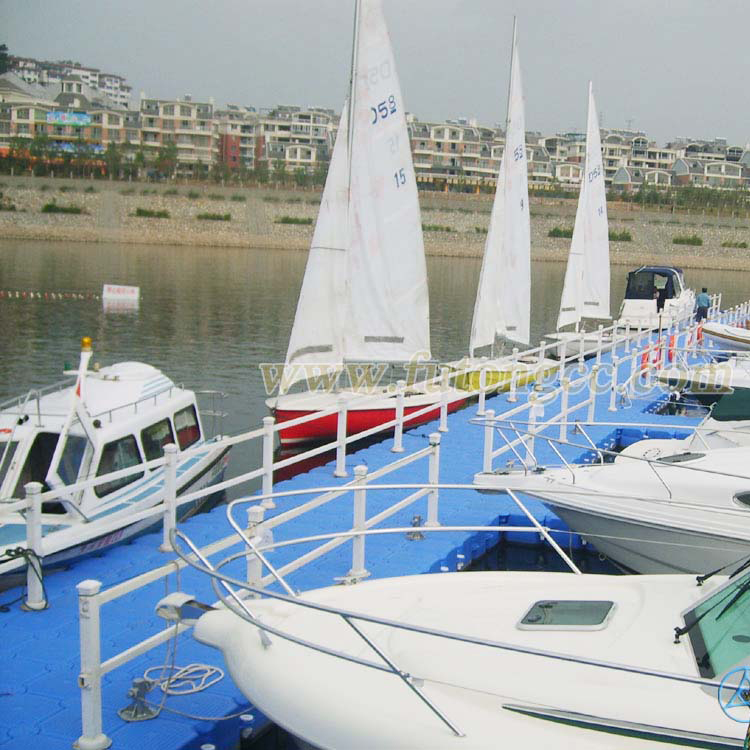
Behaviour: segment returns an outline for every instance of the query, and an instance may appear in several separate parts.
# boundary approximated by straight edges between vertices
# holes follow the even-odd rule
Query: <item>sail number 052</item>
[[[390,95],[387,99],[380,102],[375,106],[371,106],[370,108],[373,114],[373,119],[371,122],[373,125],[380,121],[384,120],[389,116],[395,114],[397,110],[396,100],[394,95]]]

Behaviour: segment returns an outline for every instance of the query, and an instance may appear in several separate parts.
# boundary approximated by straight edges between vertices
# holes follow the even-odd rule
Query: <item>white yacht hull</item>
[[[318,749],[395,748],[414,750],[492,749],[651,750],[682,747],[739,747],[746,727],[726,719],[716,701],[716,691],[690,682],[666,680],[643,674],[649,668],[689,676],[698,674],[687,638],[674,646],[673,627],[680,624],[679,612],[717,585],[716,578],[699,589],[691,576],[605,576],[544,573],[490,573],[474,572],[401,577],[305,592],[303,600],[338,610],[383,618],[394,626],[352,619],[405,679],[387,668],[386,663],[341,615],[301,607],[293,602],[253,599],[247,606],[267,626],[304,641],[307,646],[272,632],[264,641],[255,625],[224,609],[206,613],[194,627],[197,640],[221,650],[235,682],[248,699],[275,722]],[[519,625],[532,606],[552,600],[611,602],[609,619],[590,628]],[[615,671],[593,664],[591,660],[634,667]],[[538,650],[546,649],[565,657],[545,658]],[[430,630],[401,629],[399,623]]]
[[[688,531],[672,527],[640,523],[627,519],[591,513],[562,505],[555,499],[540,496],[541,500],[568,525],[596,547],[599,552],[626,570],[641,573],[657,574],[668,573],[692,573],[701,574],[741,560],[750,554],[750,543],[728,538]]]
[[[721,323],[712,322],[703,324],[703,334],[704,346],[710,346],[720,350],[733,351],[750,351],[750,330],[740,327]]]

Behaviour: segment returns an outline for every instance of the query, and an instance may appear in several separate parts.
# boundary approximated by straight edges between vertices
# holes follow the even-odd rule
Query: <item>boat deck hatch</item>
[[[535,602],[518,624],[518,629],[529,630],[543,629],[564,630],[596,630],[605,628],[614,609],[614,602],[603,600],[543,600]]]

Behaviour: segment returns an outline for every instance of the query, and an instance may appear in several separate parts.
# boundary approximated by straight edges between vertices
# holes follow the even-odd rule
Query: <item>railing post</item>
[[[435,485],[439,484],[439,475],[440,443],[441,437],[440,433],[431,433],[429,436],[429,444],[432,450],[429,455],[428,476],[428,481],[430,485]],[[437,488],[429,490],[426,526],[436,527],[440,525],[438,518],[438,508],[439,492]]]
[[[547,341],[543,339],[540,342],[538,360],[540,366],[540,370],[546,355]]]
[[[486,396],[486,391],[487,371],[486,367],[481,367],[479,374],[479,392],[477,416],[484,416],[485,412]]]
[[[642,343],[642,339],[643,329],[639,326],[637,330],[637,335],[636,346],[637,348],[641,348]]]
[[[339,394],[338,399],[337,431],[336,460],[336,467],[334,473],[334,477],[347,477],[346,464],[346,447],[347,425],[348,416],[347,413],[347,402],[344,394]]]
[[[638,359],[638,355],[639,353],[637,348],[633,348],[631,352],[631,367],[629,384],[630,392],[630,396],[634,398],[636,391],[636,380],[639,366]]]
[[[509,389],[509,394],[507,400],[510,402],[516,402],[517,399],[516,394],[516,389],[517,371],[516,367],[519,350],[515,346],[512,351],[511,362],[511,373]]]
[[[441,396],[440,417],[440,421],[438,429],[441,432],[445,432],[449,431],[447,418],[448,414],[449,384],[450,370],[445,366],[441,371]]]
[[[589,423],[594,421],[596,401],[596,394],[599,366],[594,364],[591,371],[589,390],[590,388],[589,406],[587,420]]]
[[[73,745],[78,750],[104,750],[112,745],[112,740],[102,732],[101,670],[100,651],[100,606],[97,597],[102,585],[98,580],[84,580],[77,585],[79,608],[80,655],[81,670],[78,679],[81,695],[82,734]]]
[[[172,552],[173,548],[170,539],[171,532],[176,528],[176,495],[177,473],[177,447],[172,442],[164,446],[164,456],[165,460],[164,469],[163,529],[163,539],[159,549],[163,552]]]
[[[564,378],[565,369],[567,354],[567,338],[563,337],[560,341],[558,345],[558,351],[560,364],[559,371],[559,377],[561,383]]]
[[[616,394],[618,383],[618,373],[619,361],[617,357],[613,355],[612,358],[612,373],[609,408],[607,409],[611,412],[617,411],[616,402]]]
[[[27,548],[30,553],[27,559],[26,584],[26,596],[22,605],[23,609],[30,611],[37,611],[46,609],[47,603],[44,592],[42,563],[43,553],[42,525],[41,520],[42,505],[41,494],[43,487],[40,482],[29,482],[24,486],[28,507],[26,519],[26,538]]]
[[[538,395],[533,392],[529,396],[529,402],[530,406],[529,411],[528,438],[526,442],[527,464],[531,468],[537,464],[534,452],[535,448],[535,441],[537,414],[540,405],[538,405]],[[543,411],[543,406],[540,407]]]
[[[561,382],[562,391],[561,398],[561,422],[560,426],[559,439],[563,441],[567,439],[567,426],[568,416],[567,411],[569,407],[569,400],[570,378],[564,377]]]
[[[254,543],[260,542],[262,538],[261,528],[264,518],[265,510],[262,505],[255,505],[247,508],[248,526],[248,535]],[[250,552],[246,558],[246,575],[247,583],[252,586],[257,587],[261,586],[263,570],[261,561],[255,553]]]
[[[404,452],[403,441],[404,411],[404,403],[406,383],[405,380],[397,380],[396,408],[396,422],[394,430],[394,440],[391,452]]]
[[[625,353],[630,353],[630,339],[631,333],[630,328],[630,324],[631,323],[627,322],[625,328],[625,344],[624,349]]]
[[[353,491],[353,530],[364,530],[366,519],[366,493],[367,467],[363,465],[357,465],[354,470],[356,487]],[[346,577],[352,582],[369,575],[365,567],[365,536],[358,535],[353,537],[352,552],[352,566]]]
[[[267,416],[263,418],[263,444],[262,448],[263,458],[262,495],[270,495],[273,490],[273,463],[274,441],[274,429],[275,421],[272,416]],[[263,507],[269,509],[275,508],[275,504],[272,498],[266,496],[261,502]]]
[[[578,367],[578,372],[581,373],[585,372],[584,356],[585,344],[585,332],[581,330],[579,340]]]
[[[618,329],[616,322],[613,325],[611,333],[611,348],[610,346],[611,356],[614,358],[617,354],[617,347],[619,343],[617,336]]]
[[[601,362],[602,353],[603,331],[603,325],[599,323],[597,333],[597,349],[595,365],[600,366]]]
[[[493,422],[495,415],[494,410],[490,409],[486,411],[485,417],[484,438],[483,465],[483,472],[488,473],[492,471],[492,456],[494,449],[493,445],[494,431],[494,426]]]

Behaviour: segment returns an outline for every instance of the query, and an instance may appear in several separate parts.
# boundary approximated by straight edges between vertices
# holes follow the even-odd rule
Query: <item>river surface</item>
[[[197,390],[210,389],[225,392],[223,433],[231,434],[257,427],[267,412],[259,363],[283,362],[307,255],[303,252],[218,248],[18,241],[0,241],[0,342],[0,401],[59,379],[65,363],[77,366],[81,336],[92,336],[95,361],[104,365],[123,360],[140,360],[158,367],[176,382]],[[433,357],[443,361],[460,358],[467,351],[480,259],[431,257],[428,262]],[[550,262],[532,263],[532,341],[536,343],[555,327],[565,264]],[[15,292],[101,294],[103,283],[133,284],[142,290],[138,313],[108,313],[99,299],[16,298]],[[732,305],[750,298],[750,272],[685,272],[688,285],[723,292],[724,305]],[[260,464],[260,442],[253,447],[234,451],[229,473],[234,476]],[[612,311],[618,311],[629,267],[612,267]]]

